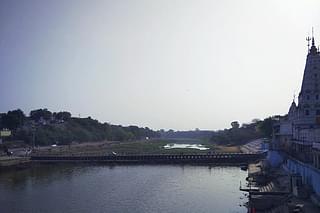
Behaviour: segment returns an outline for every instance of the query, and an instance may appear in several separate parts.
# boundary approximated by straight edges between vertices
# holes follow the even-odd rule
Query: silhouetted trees
[[[47,109],[42,109],[32,110],[30,113],[30,118],[25,116],[22,110],[19,109],[0,114],[0,128],[7,128],[13,131],[12,139],[18,140],[22,140],[30,144],[33,142],[33,135],[35,135],[35,143],[38,145],[47,145],[55,143],[62,144],[69,144],[74,141],[77,142],[84,142],[108,140],[119,141],[126,141],[143,139],[147,137],[151,138],[156,137],[160,137],[158,133],[148,128],[143,128],[135,126],[124,127],[120,125],[113,125],[106,123],[101,123],[97,120],[90,118],[92,117],[82,118],[72,118],[70,112],[63,111],[61,112],[51,112]]]
[[[54,112],[53,114],[53,118],[58,120],[62,120],[66,121],[70,119],[71,117],[71,113],[69,112],[64,111],[62,112],[57,112],[59,113]]]
[[[274,124],[276,120],[275,117],[269,117],[263,120],[264,121],[259,121],[257,122],[257,126],[258,130],[262,133],[264,137],[269,138],[271,138],[273,130],[273,124]]]
[[[33,120],[38,122],[40,119],[44,119],[44,120],[48,121],[52,119],[52,112],[48,111],[48,109],[39,109],[35,110],[32,110],[30,113],[30,118]]]
[[[271,138],[273,129],[273,125],[275,121],[274,117],[270,117],[263,120],[255,119],[253,119],[251,123],[247,124],[243,124],[240,128],[239,126],[239,122],[238,124],[234,122],[231,123],[232,127],[233,128],[222,130],[223,131],[218,131],[214,133],[213,134],[210,140],[210,141],[214,142],[218,144],[225,144],[240,145],[248,142],[255,139],[262,138]]]
[[[231,122],[231,125],[233,129],[236,129],[240,127],[240,125],[238,121],[235,121]]]
[[[47,145],[55,143],[64,144],[68,144],[74,141],[79,142],[84,142],[108,140],[117,141],[125,141],[138,140],[148,138],[164,137],[169,138],[183,138],[204,139],[219,144],[242,144],[254,139],[265,137],[271,138],[272,132],[272,127],[277,117],[270,117],[263,120],[255,119],[250,123],[240,125],[238,121],[233,121],[231,124],[232,128],[218,131],[205,131],[201,130],[191,131],[175,131],[171,129],[167,131],[161,130],[157,132],[152,130],[147,127],[144,128],[132,125],[126,127],[119,125],[114,125],[107,123],[102,123],[90,117],[84,118],[79,118],[71,117],[71,113],[66,111],[58,112],[51,112],[47,109],[39,109],[30,111],[30,117],[26,117],[22,110],[18,109],[0,114],[0,129],[7,128],[13,131],[13,139],[23,140],[28,143],[32,143],[34,134],[37,145]]]
[[[1,128],[6,128],[12,130],[16,130],[18,127],[23,125],[26,117],[25,116],[22,110],[18,109],[17,110],[9,111],[6,113],[2,113],[0,119],[1,120],[0,122]]]

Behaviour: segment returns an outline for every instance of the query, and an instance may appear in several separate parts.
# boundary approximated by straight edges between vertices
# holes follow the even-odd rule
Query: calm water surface
[[[13,212],[35,213],[58,212],[82,213],[86,212],[135,213],[150,213],[157,212],[174,213],[178,212],[203,213],[207,212],[222,213],[246,212],[246,208],[239,206],[248,200],[243,193],[239,191],[239,182],[244,180],[248,174],[236,167],[181,166],[146,166],[115,166],[115,167],[96,165],[43,165],[26,170],[15,172],[4,172],[0,174],[0,213]]]

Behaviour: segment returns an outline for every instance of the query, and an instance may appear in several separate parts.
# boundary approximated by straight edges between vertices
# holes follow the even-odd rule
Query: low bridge
[[[116,163],[123,164],[127,163],[156,164],[184,164],[182,163],[193,164],[201,163],[208,164],[246,164],[251,163],[264,158],[266,156],[261,153],[216,153],[212,154],[152,154],[130,155],[120,155],[80,156],[74,156],[70,155],[66,156],[42,155],[35,155],[31,156],[31,161],[42,162],[95,162]]]

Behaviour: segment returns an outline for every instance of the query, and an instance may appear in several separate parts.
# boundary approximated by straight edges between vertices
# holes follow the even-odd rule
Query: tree
[[[129,126],[128,129],[133,135],[135,139],[141,139],[141,137],[143,134],[143,133],[139,127],[137,126]]]
[[[67,121],[68,120],[71,118],[71,113],[66,111],[61,111],[63,112],[54,113],[54,117],[55,119]]]
[[[25,116],[22,110],[18,109],[17,110],[9,111],[5,114],[2,114],[1,119],[2,127],[7,128],[11,130],[15,130],[19,127],[23,125],[25,120]]]
[[[25,116],[22,110],[18,109],[17,110],[9,111],[5,114],[4,113],[1,117],[2,126],[11,130],[15,130],[19,127],[23,125],[25,120]]]
[[[48,111],[48,109],[44,108],[46,109],[42,109],[32,110],[30,113],[30,115],[31,119],[35,121],[39,121],[41,118],[45,120],[50,120],[52,117],[52,112]]]
[[[117,125],[112,125],[112,140],[119,141],[124,141],[129,139],[131,135],[132,136],[133,136],[132,133],[128,134],[121,125],[115,126]]]
[[[251,122],[253,123],[257,123],[261,121],[260,119],[256,118],[254,120],[253,118]]]
[[[238,121],[234,121],[232,122],[231,123],[232,129],[237,129],[241,126],[240,125]]]
[[[274,121],[272,117],[271,117],[264,119],[265,120],[259,122],[257,126],[257,128],[263,135],[265,137],[271,138],[273,130],[273,125]]]
[[[3,117],[7,114],[5,113],[0,113],[0,130],[4,128],[3,123]]]

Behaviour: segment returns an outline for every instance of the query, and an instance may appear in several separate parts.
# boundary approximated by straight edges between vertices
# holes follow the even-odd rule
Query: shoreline
[[[19,157],[12,156],[8,157],[0,157],[0,171],[15,170],[24,169],[29,167],[30,165],[31,167],[32,162],[30,158],[31,157]]]
[[[127,166],[134,165],[179,165],[202,166],[208,166],[217,167],[215,166],[240,167],[244,166],[246,167],[257,159],[245,159],[244,161],[240,161],[236,158],[228,161],[224,156],[216,161],[212,158],[208,155],[159,155],[161,157],[173,157],[171,156],[184,157],[181,159],[151,159],[133,160],[135,159],[127,160],[114,160],[108,161],[100,160],[81,160],[77,159],[71,160],[36,160],[31,157],[17,157],[9,156],[11,157],[0,158],[0,171],[16,170],[27,169],[35,165],[50,165],[57,164],[92,165],[108,165],[112,166],[123,165]],[[194,156],[194,159],[189,159],[190,156]],[[204,159],[199,159],[196,157],[204,157]],[[137,156],[126,156],[135,158]],[[262,158],[263,154],[258,157]],[[60,158],[56,156],[55,158]],[[87,156],[83,158],[88,158]]]
[[[266,211],[274,213],[287,213],[291,212],[295,209],[301,210],[296,212],[301,212],[316,213],[320,211],[319,207],[312,201],[311,197],[298,197],[294,195],[293,189],[293,175],[286,171],[283,165],[273,168],[269,165],[267,165],[267,161],[263,162],[260,162],[259,165],[250,165],[248,173],[248,188],[240,188],[241,191],[245,191],[249,192],[249,199],[248,208],[249,212],[257,212],[257,213]]]
[[[257,160],[257,157],[242,157],[243,154],[247,155],[252,153],[241,153],[240,147],[221,146],[217,146],[213,144],[209,146],[211,150],[198,150],[186,148],[184,149],[172,149],[168,150],[163,147],[173,140],[145,140],[141,141],[125,142],[106,141],[66,145],[53,147],[53,146],[38,147],[27,157],[24,156],[24,149],[16,149],[13,156],[4,156],[0,157],[0,171],[25,168],[36,163],[42,163],[46,164],[53,160],[49,158],[55,158],[52,163],[63,163],[86,164],[94,163],[114,165],[144,165],[148,164],[153,165],[164,165],[168,164],[187,165],[237,166],[242,166]],[[228,155],[239,155],[240,157],[234,158]]]

